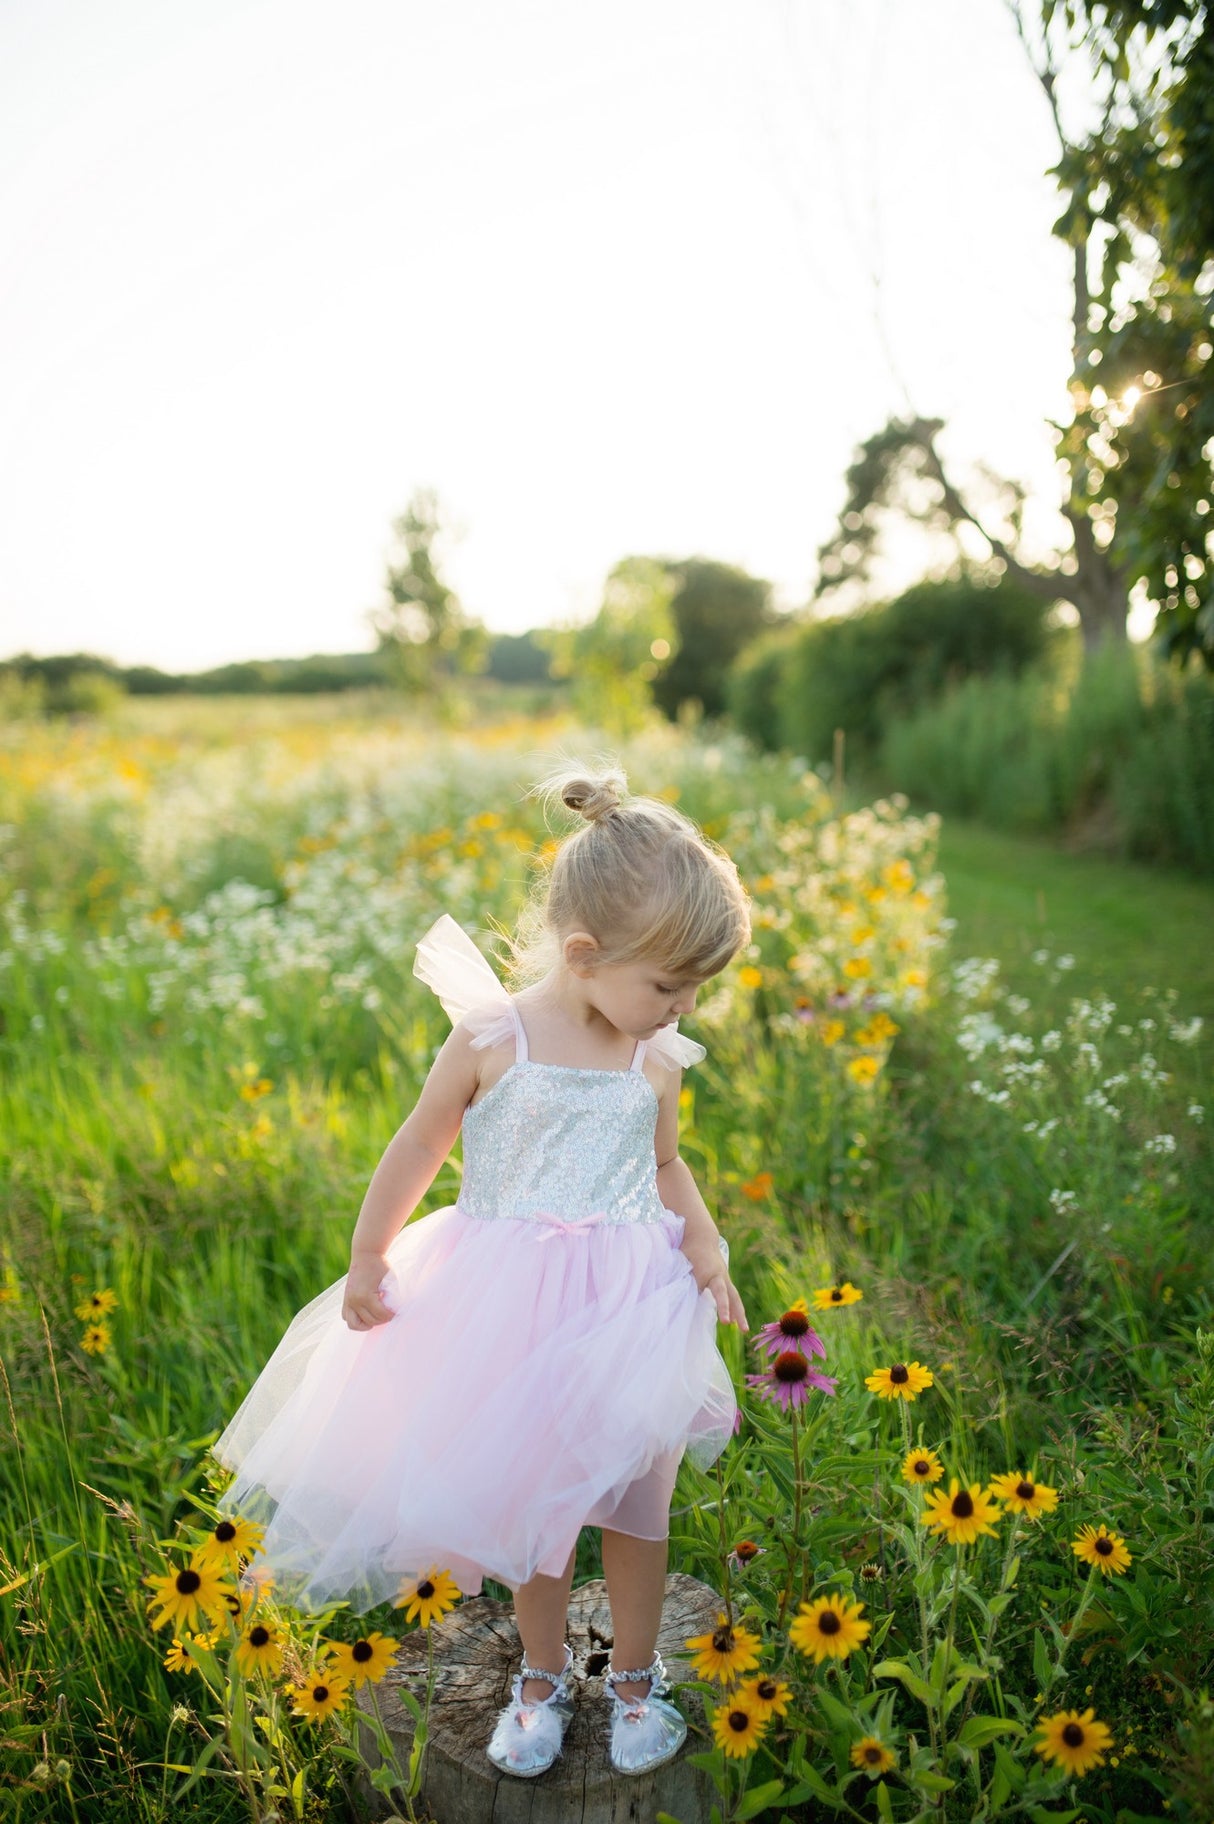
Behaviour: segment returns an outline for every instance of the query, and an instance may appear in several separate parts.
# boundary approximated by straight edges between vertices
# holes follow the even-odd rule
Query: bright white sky
[[[954,456],[1016,471],[1052,502],[1057,488],[1045,418],[1063,412],[1068,359],[1066,251],[1051,238],[1053,130],[1000,0],[225,0],[5,0],[0,18],[0,654],[85,649],[177,669],[241,658],[367,648],[393,520],[417,484],[433,485],[462,533],[445,566],[468,608],[494,629],[515,630],[589,614],[609,566],[628,553],[715,556],[772,579],[785,606],[805,599],[854,445],[904,404],[887,349],[919,410],[947,417]]]

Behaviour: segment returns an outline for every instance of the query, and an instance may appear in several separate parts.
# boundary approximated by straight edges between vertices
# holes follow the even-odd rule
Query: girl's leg
[[[576,1553],[575,1547],[562,1576],[554,1577],[539,1574],[516,1590],[514,1599],[517,1622],[524,1649],[525,1664],[560,1672],[565,1662],[565,1638],[570,1592]],[[550,1695],[553,1687],[549,1681],[528,1679],[523,1684],[522,1695],[524,1702],[536,1703]]]
[[[666,1540],[648,1540],[604,1528],[602,1532],[602,1558],[612,1616],[614,1643],[611,1658],[613,1670],[628,1670],[648,1666],[653,1658],[661,1621],[669,1547]],[[650,1688],[647,1680],[614,1686],[623,1699],[646,1697]]]

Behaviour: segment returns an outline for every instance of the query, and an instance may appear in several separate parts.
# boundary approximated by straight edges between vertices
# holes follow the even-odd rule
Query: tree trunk
[[[1066,587],[1059,592],[1076,607],[1079,614],[1084,652],[1087,657],[1107,639],[1124,643],[1128,640],[1127,620],[1129,609],[1128,593],[1123,578],[1095,542],[1092,525],[1086,515],[1068,514],[1073,530],[1077,568],[1073,575],[1065,579]]]
[[[522,1657],[511,1605],[482,1596],[463,1603],[435,1629],[435,1681],[420,1801],[434,1824],[649,1824],[661,1809],[685,1824],[707,1824],[714,1794],[709,1776],[687,1763],[686,1754],[711,1747],[699,1694],[685,1691],[679,1700],[690,1725],[688,1741],[678,1757],[648,1775],[626,1777],[615,1774],[608,1759],[609,1695],[601,1676],[609,1664],[612,1630],[605,1582],[593,1581],[573,1589],[567,1635],[572,1650],[575,1710],[559,1759],[547,1773],[528,1781],[500,1774],[484,1753],[498,1711],[509,1701],[511,1681]],[[403,1684],[424,1705],[427,1669],[426,1635],[419,1630],[406,1636],[395,1666],[376,1686],[365,1686],[356,1700],[366,1714],[377,1704],[399,1767],[407,1770],[414,1724],[391,1684]],[[722,1604],[715,1592],[688,1575],[669,1575],[658,1646],[673,1678],[686,1676],[686,1638],[712,1630]],[[384,1765],[369,1728],[360,1729],[362,1755],[370,1770]]]

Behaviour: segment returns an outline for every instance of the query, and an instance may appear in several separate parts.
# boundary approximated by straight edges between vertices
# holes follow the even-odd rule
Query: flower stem
[[[803,1490],[802,1485],[799,1427],[796,1409],[792,1408],[790,1412],[794,1482],[794,1505],[790,1536],[786,1544],[788,1571],[781,1597],[776,1623],[777,1629],[781,1628],[791,1599],[798,1561],[800,1557],[799,1540]]]

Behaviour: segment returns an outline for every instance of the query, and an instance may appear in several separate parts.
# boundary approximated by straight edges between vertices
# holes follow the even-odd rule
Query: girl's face
[[[662,1027],[671,1025],[694,1009],[698,990],[705,978],[681,978],[668,972],[658,963],[646,959],[623,963],[599,965],[581,977],[589,1002],[618,1030],[639,1040],[651,1037]]]

